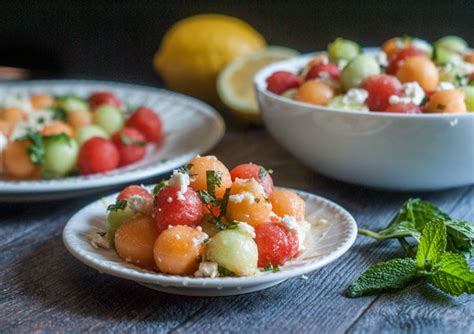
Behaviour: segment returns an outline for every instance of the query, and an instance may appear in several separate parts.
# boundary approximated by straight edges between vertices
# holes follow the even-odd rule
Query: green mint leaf
[[[437,262],[445,252],[447,244],[447,240],[446,227],[443,220],[437,219],[439,220],[434,220],[424,226],[421,236],[416,256],[417,268],[426,269],[430,270],[433,264]]]
[[[190,163],[189,163],[178,169],[178,172],[185,174],[188,174],[190,177],[196,175],[194,174],[190,174],[190,172],[192,168],[195,165]]]
[[[446,105],[439,103],[436,105],[436,109],[440,110],[444,110],[446,107]]]
[[[127,201],[125,200],[117,200],[115,204],[112,204],[107,207],[107,211],[115,212],[119,210],[124,210],[127,206]]]
[[[71,139],[67,134],[63,133],[58,133],[60,134],[55,134],[51,135],[43,136],[44,141],[64,141],[64,142],[69,144],[71,140]]]
[[[213,196],[206,191],[204,190],[198,190],[198,195],[199,195],[202,202],[207,205],[208,204],[213,203],[215,199],[214,196]]]
[[[430,99],[428,96],[424,96],[420,104],[420,106],[424,106]]]
[[[258,175],[259,179],[263,179],[267,174],[273,174],[273,170],[271,169],[267,169],[263,167],[260,167]]]
[[[278,265],[272,265],[271,263],[266,266],[266,267],[261,270],[262,272],[273,271],[271,272],[275,273],[280,271],[280,269]]]
[[[406,221],[414,223],[417,230],[421,232],[422,229],[425,224],[435,219],[441,219],[448,220],[451,218],[447,214],[435,207],[429,202],[418,199],[408,199],[403,205],[399,212],[392,220],[389,226],[393,225],[398,224],[403,221]]]
[[[28,153],[33,164],[42,164],[44,160],[45,150],[43,138],[41,134],[37,131],[34,131],[30,129],[26,129],[26,134],[22,137],[18,139],[22,140],[27,139],[30,143],[27,149],[27,153]]]
[[[168,185],[168,181],[164,179],[163,179],[157,184],[156,184],[152,191],[153,195],[155,196],[157,194],[164,188]]]
[[[49,108],[48,108],[53,114],[52,118],[55,120],[59,120],[62,121],[66,120],[67,115],[67,111],[61,106],[60,105],[56,105]]]
[[[370,267],[354,282],[350,285],[346,291],[346,296],[351,297],[359,297],[364,295],[377,293],[387,290],[399,289],[407,286],[411,282],[417,278],[417,269],[415,260],[408,258],[402,259],[393,259],[386,262],[376,264]]]
[[[429,277],[429,282],[443,291],[454,296],[458,296],[464,293],[470,294],[474,294],[474,272],[471,271],[465,259],[459,255],[451,252],[445,252],[437,264],[437,270],[433,275]]]
[[[206,173],[207,191],[211,196],[215,197],[215,190],[216,186],[221,186],[222,182],[222,174],[221,172],[217,172],[213,170],[207,170]]]
[[[227,276],[231,277],[236,276],[233,272],[222,266],[218,266],[218,271],[220,276]]]
[[[474,225],[473,225],[466,221],[456,220],[449,220],[445,222],[447,228],[448,240],[448,250],[459,253],[463,254],[467,258],[474,256]]]
[[[230,188],[226,188],[222,199],[220,205],[220,216],[223,217],[226,215],[228,203],[230,195]]]
[[[129,138],[129,137],[122,133],[121,134],[120,132],[119,137],[123,144],[127,145],[138,146],[145,146],[146,144],[146,142],[144,141],[135,141]]]

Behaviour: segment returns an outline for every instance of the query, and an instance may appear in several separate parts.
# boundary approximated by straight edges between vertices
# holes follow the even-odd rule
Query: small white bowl
[[[280,267],[280,271],[275,273],[267,272],[257,276],[242,277],[198,278],[163,274],[152,271],[141,269],[120,259],[113,249],[96,249],[90,245],[86,233],[105,230],[106,210],[107,205],[114,202],[117,194],[112,195],[88,205],[75,214],[66,225],[63,231],[63,241],[70,253],[80,261],[100,272],[135,281],[151,289],[174,294],[194,296],[221,296],[242,294],[260,290],[276,285],[289,278],[297,277],[320,268],[336,260],[349,250],[356,238],[357,232],[357,226],[353,217],[344,209],[338,205],[326,199],[306,192],[296,191],[306,202],[306,219],[312,225],[306,244],[306,249],[295,259]]]
[[[266,90],[266,78],[275,71],[284,70],[295,73],[305,66],[314,54],[297,57],[269,65],[258,72],[254,79],[255,88],[264,122],[269,131],[279,143],[307,165],[322,174],[343,181],[370,187],[402,191],[414,191],[437,190],[474,184],[474,113],[458,114],[398,114],[394,113],[346,111],[298,102],[272,93]]]

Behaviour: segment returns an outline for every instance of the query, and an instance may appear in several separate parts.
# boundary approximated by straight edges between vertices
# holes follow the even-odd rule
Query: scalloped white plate
[[[13,201],[38,201],[73,197],[123,184],[137,181],[167,172],[182,165],[197,155],[209,150],[219,142],[225,131],[225,123],[216,110],[199,100],[166,90],[149,87],[122,83],[95,81],[73,80],[50,80],[0,84],[0,97],[12,93],[26,93],[45,92],[59,95],[71,93],[84,97],[97,90],[111,90],[127,105],[133,106],[144,105],[154,108],[162,118],[166,135],[164,144],[160,147],[149,146],[145,158],[137,163],[106,173],[87,176],[80,176],[51,180],[17,181],[0,179],[0,202]]]
[[[106,206],[115,201],[117,194],[112,195],[88,205],[74,215],[68,222],[63,231],[63,241],[70,253],[80,261],[100,272],[135,281],[151,289],[174,294],[194,296],[222,296],[248,293],[264,289],[273,286],[290,278],[297,277],[320,268],[336,260],[349,250],[356,238],[357,232],[357,226],[353,217],[344,209],[338,205],[324,198],[305,192],[294,190],[306,201],[306,218],[312,226],[306,248],[297,258],[280,267],[280,271],[276,273],[263,273],[257,276],[247,277],[198,278],[168,275],[141,269],[120,259],[114,250],[96,249],[89,244],[86,233],[93,231],[105,231]],[[320,219],[325,219],[327,223],[322,223]]]

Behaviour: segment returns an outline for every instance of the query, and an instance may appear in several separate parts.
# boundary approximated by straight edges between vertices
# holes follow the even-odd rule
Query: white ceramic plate
[[[254,78],[255,87],[264,123],[271,134],[280,144],[311,168],[325,175],[342,181],[371,187],[401,191],[431,191],[474,184],[474,112],[462,114],[403,114],[397,113],[348,111],[309,104],[296,101],[276,95],[266,90],[266,78],[275,71],[284,70],[295,73],[306,65],[315,54],[308,54],[272,64],[259,71]],[[366,49],[370,53],[377,49]]]
[[[149,145],[146,156],[143,160],[128,166],[107,173],[50,180],[16,181],[0,179],[0,202],[11,201],[35,201],[55,199],[78,196],[93,191],[126,183],[134,182],[167,172],[184,164],[198,154],[206,152],[219,142],[225,131],[225,124],[220,115],[210,106],[193,98],[164,90],[150,87],[119,83],[109,82],[74,80],[55,80],[51,81],[36,81],[0,84],[0,97],[14,93],[26,93],[45,92],[57,95],[72,93],[84,97],[97,90],[109,90],[115,93],[126,105],[133,106],[146,105],[156,110],[162,119],[166,136],[164,144],[160,148]]]
[[[297,277],[322,267],[341,257],[352,245],[356,239],[357,227],[354,218],[344,209],[338,205],[324,198],[306,192],[296,191],[306,202],[306,217],[312,227],[305,250],[294,260],[281,267],[278,273],[263,273],[257,276],[249,277],[199,278],[161,274],[156,272],[141,269],[120,259],[114,250],[98,249],[91,246],[86,235],[90,231],[105,231],[106,209],[107,205],[114,202],[117,194],[112,195],[102,200],[97,201],[87,206],[74,215],[66,225],[63,231],[63,242],[72,255],[82,262],[100,272],[131,280],[155,290],[175,294],[195,296],[220,296],[241,294],[261,290],[275,285],[289,278]],[[322,223],[321,219],[325,219],[327,223]]]

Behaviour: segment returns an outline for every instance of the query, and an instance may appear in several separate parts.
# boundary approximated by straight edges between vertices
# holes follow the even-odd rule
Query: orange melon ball
[[[328,61],[328,57],[327,54],[319,54],[310,60],[307,66],[309,68],[314,67],[312,66],[316,65],[326,62],[324,61]]]
[[[62,133],[68,135],[69,137],[73,137],[74,133],[73,129],[68,125],[66,123],[60,122],[53,122],[49,124],[48,124],[41,130],[41,134],[44,136],[57,135]]]
[[[303,199],[297,194],[289,190],[283,189],[276,189],[272,194],[269,199],[272,204],[273,212],[280,217],[284,217],[286,215],[293,216],[299,221],[304,220],[305,216],[305,203]]]
[[[23,179],[36,177],[39,167],[32,162],[30,157],[27,151],[30,144],[28,140],[18,140],[9,143],[3,151],[2,156],[4,170],[7,176],[14,178]]]
[[[3,119],[10,124],[10,127],[13,128],[16,124],[18,122],[22,121],[26,119],[26,113],[20,109],[18,108],[13,108],[9,107],[4,109],[3,108],[2,117]]]
[[[211,170],[220,173],[222,181],[220,186],[216,186],[216,197],[222,197],[225,191],[225,189],[230,187],[232,183],[230,173],[226,166],[214,156],[197,156],[188,163],[193,165],[190,171],[191,177],[195,180],[190,183],[191,187],[195,190],[207,190],[207,177],[206,172]]]
[[[305,82],[300,86],[295,95],[295,100],[302,102],[314,104],[319,105],[327,105],[331,99],[335,94],[334,90],[327,84],[320,80],[310,80]]]
[[[88,125],[92,123],[92,114],[90,111],[86,110],[74,110],[67,113],[67,115],[66,120],[69,126],[71,126],[74,131],[76,131],[83,126]]]
[[[153,255],[153,248],[158,235],[155,224],[150,216],[134,216],[125,220],[116,231],[114,241],[115,247],[118,254],[122,259],[135,265],[147,269],[151,269],[155,267],[155,261]]]
[[[396,75],[399,80],[403,83],[412,82],[418,82],[425,92],[430,92],[436,89],[439,81],[439,74],[438,70],[433,62],[429,58],[422,56],[414,56],[406,59],[401,65]]]
[[[53,106],[55,100],[53,96],[46,94],[36,94],[31,96],[30,100],[31,104],[34,109],[44,109]]]
[[[229,200],[228,202],[226,216],[228,220],[245,222],[255,227],[262,223],[265,223],[269,219],[272,208],[272,206],[269,201],[265,198],[265,194],[262,186],[254,179],[245,179],[245,180],[237,178],[234,182],[231,187]]]
[[[382,49],[387,56],[388,59],[390,59],[399,51],[409,46],[410,43],[398,37],[394,37],[382,43]]]
[[[466,62],[474,64],[474,51],[471,51],[471,52],[467,54],[464,58],[464,62],[465,60]]]
[[[425,106],[425,111],[433,113],[462,113],[468,111],[465,102],[465,94],[462,90],[456,89],[452,89],[448,90],[444,90],[433,93]]]
[[[177,225],[164,230],[158,237],[155,242],[153,252],[156,265],[161,272],[176,275],[191,275],[198,270],[200,254],[203,254],[203,245],[208,236],[198,229],[183,225]]]
[[[10,134],[11,126],[6,120],[0,119],[0,133],[7,136]]]

